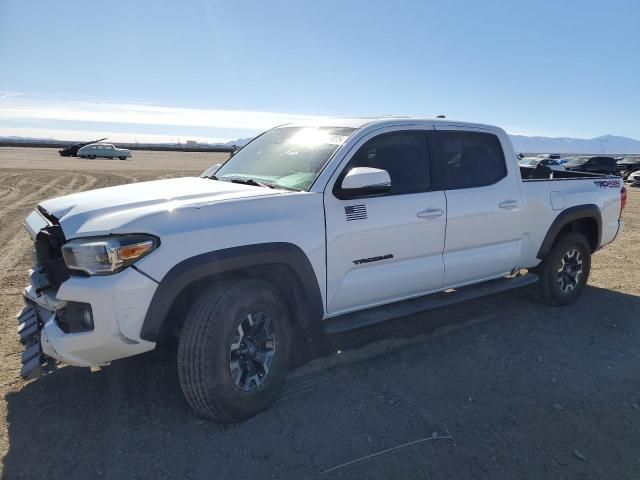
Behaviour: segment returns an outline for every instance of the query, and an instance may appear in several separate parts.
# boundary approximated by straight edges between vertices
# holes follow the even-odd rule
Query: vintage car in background
[[[83,158],[95,158],[99,157],[108,158],[119,158],[121,161],[131,157],[131,150],[118,148],[111,144],[99,143],[93,143],[80,148],[77,153],[77,156]]]

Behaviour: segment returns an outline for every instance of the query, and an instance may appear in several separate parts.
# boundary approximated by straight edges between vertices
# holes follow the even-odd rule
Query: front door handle
[[[518,201],[516,200],[505,200],[499,204],[499,208],[507,210],[515,209],[518,205]]]
[[[442,216],[444,213],[444,209],[431,208],[418,212],[416,217],[425,219],[428,218],[434,218]]]

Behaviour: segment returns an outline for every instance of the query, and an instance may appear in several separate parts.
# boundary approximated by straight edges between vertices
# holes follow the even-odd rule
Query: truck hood
[[[194,177],[177,178],[129,184],[86,191],[47,200],[41,203],[40,207],[58,220],[68,238],[72,238],[77,233],[86,233],[102,231],[106,232],[142,216],[157,213],[172,211],[185,207],[196,207],[203,204],[271,195],[284,194],[281,190]]]

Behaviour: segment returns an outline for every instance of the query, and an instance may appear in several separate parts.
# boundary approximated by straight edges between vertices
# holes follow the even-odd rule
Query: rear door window
[[[473,188],[491,185],[499,181],[507,175],[506,162],[498,136],[489,133],[452,130],[440,130],[436,135],[440,153],[440,169],[444,178],[445,188],[450,189]]]

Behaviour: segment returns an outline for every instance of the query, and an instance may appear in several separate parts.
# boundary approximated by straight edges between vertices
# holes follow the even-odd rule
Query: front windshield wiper
[[[215,180],[224,181],[228,181],[234,183],[265,187],[273,189],[280,189],[299,192],[304,190],[298,188],[260,181],[253,178],[235,177],[230,177],[226,175],[222,177],[211,176],[206,178],[211,178]]]
[[[257,186],[269,188],[275,188],[274,184],[269,184],[256,180],[252,178],[231,178],[229,179],[232,183],[236,183],[243,184]]]

